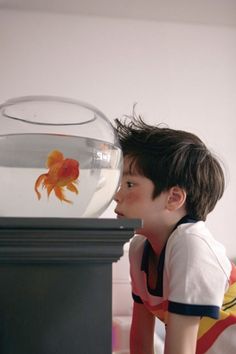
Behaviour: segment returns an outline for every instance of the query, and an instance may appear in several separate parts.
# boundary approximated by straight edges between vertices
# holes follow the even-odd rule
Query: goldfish
[[[79,163],[77,160],[69,158],[64,158],[64,155],[58,150],[52,150],[48,155],[46,163],[46,167],[48,168],[48,172],[40,175],[37,179],[35,183],[34,189],[39,200],[41,199],[41,195],[38,189],[42,184],[42,188],[46,188],[48,197],[48,199],[53,190],[57,198],[61,201],[72,204],[72,202],[65,197],[64,192],[64,187],[73,193],[78,194],[78,190],[76,186],[77,180],[79,176]]]

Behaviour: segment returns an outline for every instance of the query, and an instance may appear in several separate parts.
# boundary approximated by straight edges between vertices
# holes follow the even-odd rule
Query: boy
[[[124,170],[120,187],[115,196],[117,205],[115,211],[118,218],[139,218],[143,220],[143,226],[132,240],[130,246],[130,267],[133,299],[134,303],[130,339],[130,354],[153,354],[153,339],[155,316],[166,324],[165,354],[236,354],[236,269],[227,258],[223,246],[212,237],[205,224],[206,217],[214,208],[217,202],[223,195],[225,183],[223,171],[219,163],[197,136],[187,132],[145,124],[141,118],[134,118],[128,122],[116,120],[116,128],[124,157]]]

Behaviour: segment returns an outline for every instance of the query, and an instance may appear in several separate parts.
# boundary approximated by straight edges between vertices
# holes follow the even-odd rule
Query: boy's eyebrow
[[[124,170],[123,172],[123,176],[133,176],[137,175],[137,173],[133,171],[128,170]]]

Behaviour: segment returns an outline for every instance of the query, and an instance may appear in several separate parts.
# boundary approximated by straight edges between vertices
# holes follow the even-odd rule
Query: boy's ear
[[[173,187],[172,186],[169,190],[167,201],[167,209],[171,211],[179,209],[183,206],[184,206],[186,199],[186,194],[185,190],[177,186]]]

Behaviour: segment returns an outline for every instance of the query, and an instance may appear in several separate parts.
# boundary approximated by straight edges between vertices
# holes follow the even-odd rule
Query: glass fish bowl
[[[120,181],[122,161],[122,154],[115,131],[112,125],[102,112],[90,105],[82,102],[67,98],[47,96],[29,96],[11,99],[0,105],[0,194],[1,198],[0,209],[0,216],[29,217],[99,217],[108,206],[113,198]]]

